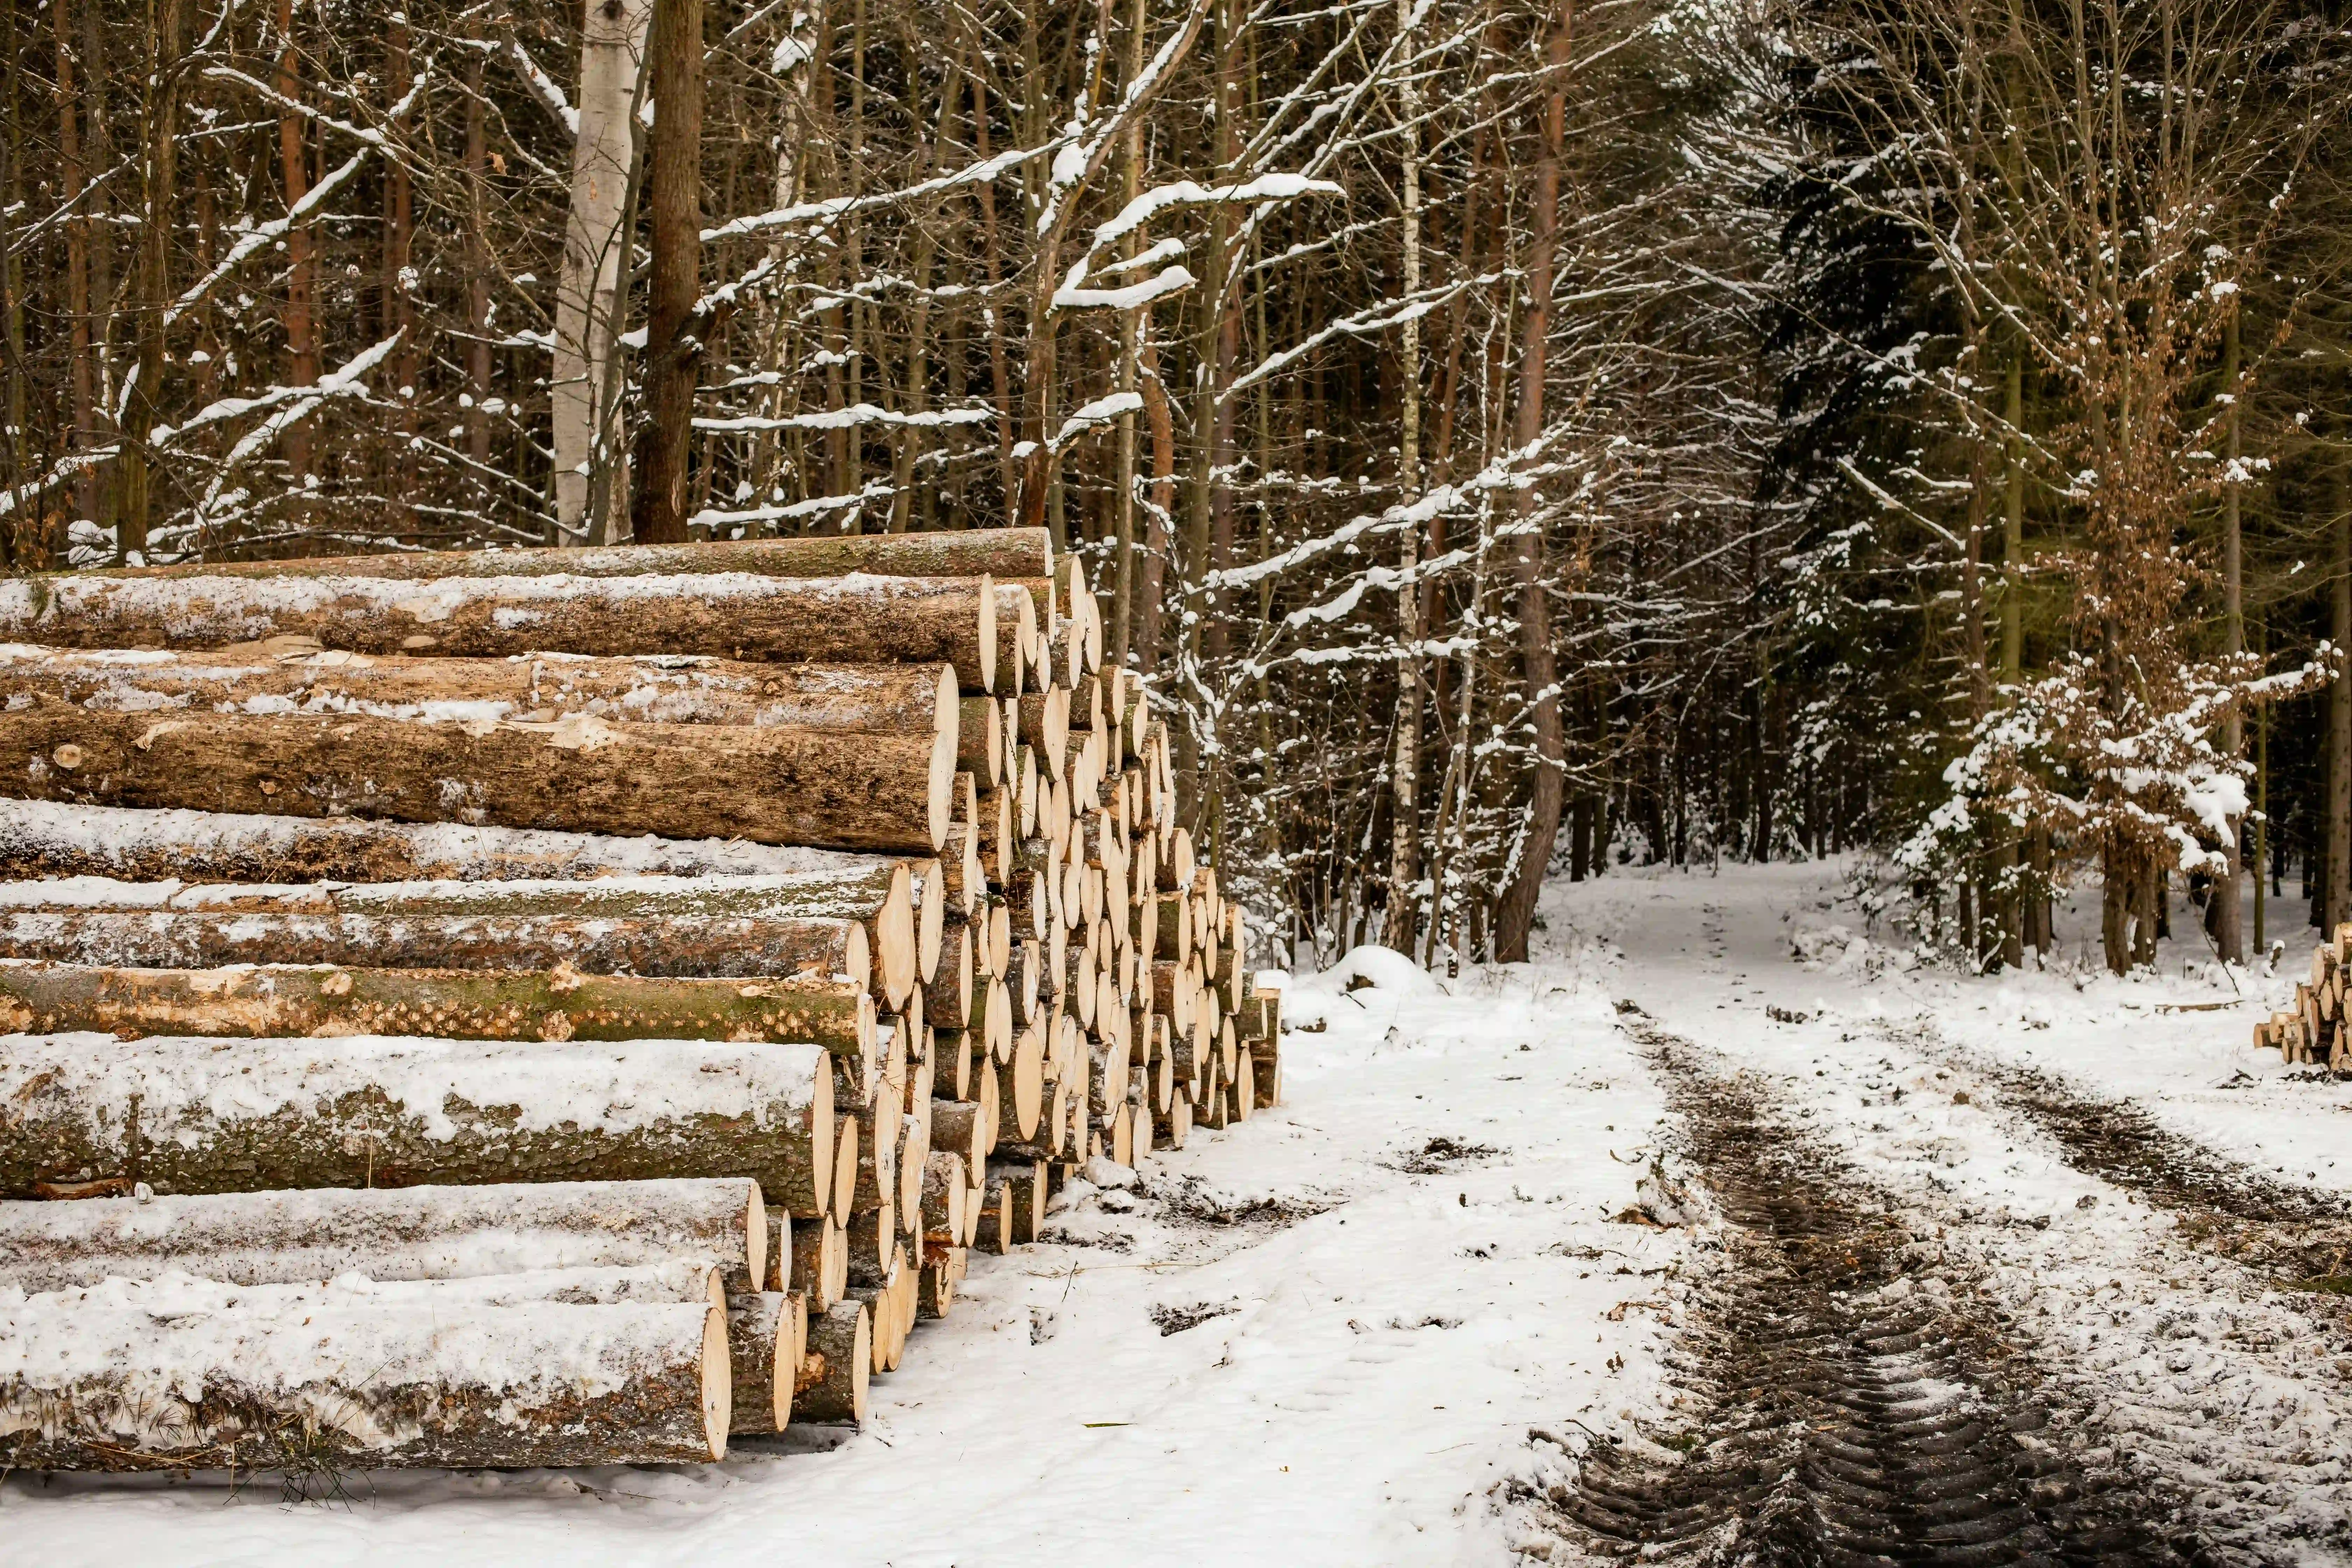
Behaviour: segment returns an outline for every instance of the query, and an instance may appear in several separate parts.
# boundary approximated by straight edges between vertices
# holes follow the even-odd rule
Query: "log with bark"
[[[13,1113],[0,1131],[0,1195],[27,1196],[38,1183],[121,1176],[164,1193],[251,1192],[272,1188],[737,1175],[757,1180],[766,1196],[799,1215],[823,1215],[830,1205],[834,1129],[831,1058],[817,1047],[653,1040],[626,1043],[483,1043],[392,1037],[236,1040],[173,1037],[121,1042],[103,1035],[13,1037],[0,1056],[0,1099]]]
[[[596,880],[449,881],[322,885],[132,883],[104,879],[0,883],[0,955],[144,967],[207,967],[257,962],[360,963],[372,967],[556,969],[683,977],[877,976],[883,1003],[898,1007],[912,994],[919,964],[914,883],[903,862],[859,859],[848,872],[740,878],[627,877]]]
[[[34,1297],[0,1313],[0,1463],[28,1468],[132,1470],[224,1468],[310,1472],[398,1466],[499,1467],[712,1460],[724,1456],[732,1405],[726,1314],[708,1302],[589,1306],[547,1303],[429,1310],[410,1307],[283,1309],[239,1304],[244,1287],[178,1278]]]
[[[638,1267],[684,1260],[716,1267],[730,1291],[756,1290],[767,1267],[770,1227],[758,1183],[737,1178],[265,1192],[215,1195],[97,1198],[70,1203],[0,1203],[0,1282],[33,1293],[94,1285],[110,1278],[152,1279],[167,1269],[247,1286],[319,1280],[358,1271],[377,1281],[460,1279],[557,1269]]]
[[[557,573],[542,575],[458,576],[411,581],[348,574],[240,577],[209,574],[162,580],[80,575],[0,584],[0,637],[56,647],[205,648],[293,637],[353,653],[483,658],[553,652],[610,658],[658,652],[757,661],[950,664],[966,691],[992,691],[999,674],[999,601],[988,576],[936,578],[855,575],[827,579],[785,578],[731,572],[596,578]]]
[[[868,1390],[872,1366],[872,1326],[865,1303],[845,1299],[810,1319],[806,1352],[796,1384],[794,1412],[809,1422],[863,1425],[868,1414]]]
[[[731,1416],[729,1428],[730,1436],[772,1433],[785,1429],[790,1420],[798,1366],[794,1357],[793,1298],[786,1293],[765,1291],[727,1299],[723,1303],[730,1356]]]
[[[37,694],[0,710],[0,759],[22,796],[79,805],[324,816],[364,816],[425,824],[450,818],[499,826],[608,835],[740,837],[758,843],[923,854],[937,848],[949,826],[955,758],[952,736],[895,736],[805,729],[617,722],[583,715],[556,720],[420,722],[362,713],[325,715],[169,710],[158,713],[98,711]]]
[[[426,1036],[462,1040],[624,1041],[650,1038],[812,1043],[835,1055],[862,1058],[875,1050],[876,1024],[872,994],[850,979],[689,979],[583,974],[567,967],[546,972],[352,968],[315,964],[241,965],[205,970],[109,967],[0,958],[0,1027],[30,1035],[96,1030],[128,1038],[146,1035],[244,1037]]]
[[[257,578],[368,576],[421,582],[447,577],[563,575],[602,578],[718,572],[807,578],[838,577],[854,574],[911,577],[1050,578],[1055,571],[1050,532],[1034,527],[593,548],[387,552],[252,562],[109,569],[90,575],[135,580],[171,580],[207,576]]]
[[[969,710],[995,711],[992,698],[961,699],[952,669],[943,664],[746,663],[710,658],[662,654],[604,658],[541,653],[477,659],[357,654],[310,647],[294,638],[292,646],[226,651],[65,649],[0,644],[0,690],[50,696],[95,711],[164,713],[193,711],[352,715],[443,723],[550,722],[567,717],[670,724],[793,729],[927,739],[943,735],[961,753],[961,722]]]

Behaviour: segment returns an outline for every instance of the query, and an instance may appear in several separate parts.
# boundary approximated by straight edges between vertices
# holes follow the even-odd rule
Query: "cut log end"
[[[702,1364],[702,1395],[706,1438],[711,1460],[717,1461],[725,1456],[732,1418],[731,1359],[727,1330],[727,1317],[723,1305],[715,1305],[706,1315]]]

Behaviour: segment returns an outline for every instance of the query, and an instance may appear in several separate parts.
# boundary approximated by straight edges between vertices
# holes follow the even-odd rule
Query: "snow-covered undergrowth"
[[[1381,1564],[1501,1561],[1515,1540],[1502,1486],[1527,1466],[1530,1428],[1620,1430],[1655,1415],[1657,1349],[1676,1310],[1687,1231],[1629,1218],[1659,1147],[1663,1101],[1615,1022],[1605,953],[1564,941],[1536,963],[1440,983],[1381,952],[1360,952],[1290,990],[1283,1106],[1157,1160],[1136,1187],[1088,1184],[1051,1218],[1045,1245],[975,1262],[952,1318],[919,1330],[901,1372],[876,1384],[875,1419],[862,1435],[812,1428],[711,1467],[508,1474],[353,1476],[332,1504],[287,1504],[268,1480],[11,1477],[0,1489],[0,1518],[25,1562],[170,1554],[176,1564],[562,1561],[568,1566],[766,1561],[893,1565],[1026,1563],[1045,1553],[1117,1563]]]

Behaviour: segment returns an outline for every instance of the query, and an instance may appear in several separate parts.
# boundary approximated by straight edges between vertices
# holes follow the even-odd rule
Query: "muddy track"
[[[2352,1283],[2352,1205],[2340,1196],[2283,1181],[2169,1131],[2135,1106],[2083,1093],[2054,1075],[2002,1063],[1950,1045],[1932,1031],[1901,1034],[1901,1043],[1975,1075],[1997,1088],[2007,1103],[2063,1147],[2069,1163],[2179,1215],[2184,1236],[2216,1254],[2315,1293],[2304,1305],[2332,1319],[2343,1311],[2341,1295]]]
[[[1701,1288],[1667,1370],[1699,1415],[1681,1429],[1586,1448],[1575,1482],[1522,1499],[1569,1544],[1594,1556],[1775,1568],[1780,1565],[2056,1563],[2095,1565],[2206,1564],[2237,1561],[2186,1524],[2186,1499],[2107,1447],[2079,1410],[2041,1386],[2028,1361],[1988,1330],[1994,1314],[1972,1310],[1973,1281],[1926,1235],[1906,1230],[1891,1202],[1843,1170],[1835,1157],[1769,1114],[1751,1082],[1712,1076],[1688,1043],[1629,1018],[1665,1086],[1686,1147],[1726,1218],[1724,1263]]]

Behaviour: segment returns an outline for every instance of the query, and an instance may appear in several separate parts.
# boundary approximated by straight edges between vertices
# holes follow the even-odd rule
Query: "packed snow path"
[[[2162,982],[2064,973],[1967,981],[1889,962],[1818,867],[1619,877],[1550,890],[1537,964],[1439,984],[1372,952],[1293,990],[1285,1105],[1168,1158],[1141,1190],[1079,1191],[1040,1247],[977,1263],[956,1317],[929,1325],[860,1436],[814,1428],[711,1468],[348,1478],[342,1496],[291,1501],[263,1481],[8,1478],[0,1495],[13,1561],[169,1555],[175,1563],[502,1563],[996,1564],[1071,1551],[1100,1563],[1332,1564],[1604,1561],[1645,1548],[1665,1562],[2346,1562],[2352,1374],[2341,1296],[2297,1284],[2352,1273],[2352,1087],[2302,1080],[2243,1041],[2284,981],[2230,1009],[2231,988],[2168,950]]]

